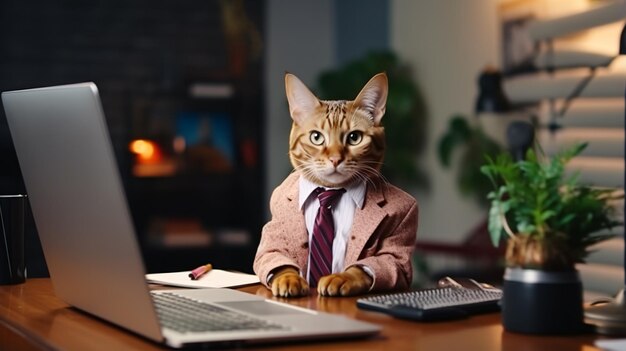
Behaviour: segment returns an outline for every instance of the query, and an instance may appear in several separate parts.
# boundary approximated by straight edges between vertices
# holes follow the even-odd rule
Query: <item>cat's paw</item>
[[[271,281],[271,291],[274,296],[287,297],[296,297],[309,295],[309,286],[305,279],[301,277],[295,269],[291,267],[286,267],[278,270],[274,275]]]
[[[371,277],[360,268],[361,267],[353,266],[341,273],[332,274],[321,278],[318,284],[318,293],[322,296],[349,296],[361,294],[369,291],[373,282]]]

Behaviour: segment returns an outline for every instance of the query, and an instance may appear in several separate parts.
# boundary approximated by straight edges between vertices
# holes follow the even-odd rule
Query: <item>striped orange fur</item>
[[[385,110],[388,87],[387,77],[385,73],[376,74],[363,88],[353,101],[336,100],[320,100],[295,76],[288,73],[285,77],[286,92],[293,121],[290,137],[289,157],[294,168],[310,181],[325,187],[338,187],[345,186],[355,181],[371,182],[382,177],[380,173],[385,151],[385,139],[384,128],[380,123]]]

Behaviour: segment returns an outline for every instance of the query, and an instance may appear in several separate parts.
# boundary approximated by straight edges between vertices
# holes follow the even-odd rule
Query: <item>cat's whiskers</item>
[[[379,166],[381,166],[385,163],[381,161],[371,160],[362,160],[361,163],[362,164],[366,165],[371,164],[378,167]]]
[[[309,164],[300,164],[295,167],[295,170],[299,172],[305,176],[306,177],[310,177],[315,175],[315,171],[311,169],[311,168]]]
[[[355,163],[357,162],[347,164],[347,171],[351,173],[351,179],[361,181],[371,185],[376,188],[378,184],[375,179],[380,179],[385,184],[389,183],[382,173],[375,167],[368,166],[366,163],[372,163],[377,165],[382,164],[382,162],[370,161],[362,161],[359,163]]]
[[[388,184],[389,184],[389,182],[387,178],[380,172],[378,168],[371,167],[366,165],[364,169],[369,176],[370,179],[379,178],[383,183]]]
[[[304,170],[303,174],[308,176],[311,177],[316,177],[317,172],[316,171],[316,170],[310,167],[308,167]]]
[[[377,187],[377,182],[374,181],[375,177],[371,177],[361,173],[357,173],[357,177],[363,182],[369,185],[371,185],[375,190]]]

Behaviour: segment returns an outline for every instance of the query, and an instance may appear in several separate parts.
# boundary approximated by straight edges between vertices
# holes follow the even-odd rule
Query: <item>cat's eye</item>
[[[363,133],[360,131],[353,131],[349,133],[347,137],[347,143],[351,145],[356,145],[360,143],[361,142],[363,137]]]
[[[322,145],[324,142],[324,137],[321,132],[316,131],[312,131],[310,134],[310,141],[315,145]]]

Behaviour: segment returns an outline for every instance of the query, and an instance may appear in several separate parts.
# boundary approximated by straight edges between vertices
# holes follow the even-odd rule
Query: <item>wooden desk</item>
[[[356,307],[355,298],[322,298],[312,296],[298,299],[277,299],[304,307],[339,314],[382,325],[383,329],[380,335],[367,339],[343,341],[297,343],[249,347],[245,349],[320,350],[323,346],[325,351],[338,350],[384,350],[389,351],[412,350],[574,350],[598,350],[592,345],[597,335],[563,336],[531,336],[504,332],[500,323],[500,315],[496,313],[471,317],[463,320],[433,323],[420,323],[395,319],[382,314],[360,310]],[[72,308],[56,297],[49,279],[29,279],[24,285],[0,286],[0,350],[117,350],[161,350],[161,346]],[[271,293],[259,284],[242,288],[241,290],[262,296],[271,297]]]

